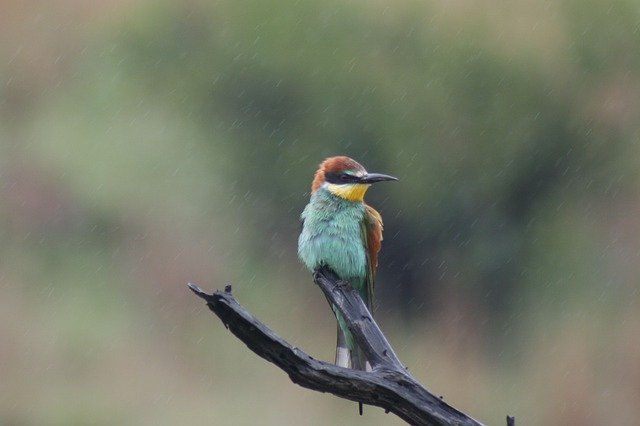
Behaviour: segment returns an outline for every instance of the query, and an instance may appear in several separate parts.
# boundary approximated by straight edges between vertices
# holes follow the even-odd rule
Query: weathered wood
[[[314,273],[314,281],[320,288],[328,299],[343,315],[356,341],[365,354],[374,369],[378,366],[392,367],[400,371],[406,370],[399,360],[392,348],[372,317],[360,295],[348,282],[341,281],[334,272],[327,268],[322,268]]]
[[[343,398],[380,407],[399,416],[410,424],[419,425],[465,425],[482,426],[477,421],[449,405],[420,385],[404,368],[358,294],[348,283],[342,282],[329,270],[318,270],[314,275],[314,279],[331,303],[339,309],[358,343],[372,364],[373,372],[368,372],[345,368],[317,360],[286,342],[239,304],[231,294],[231,287],[227,286],[225,290],[207,294],[194,284],[188,284],[192,291],[207,302],[207,306],[219,317],[228,329],[258,355],[283,369],[294,383],[313,390],[330,393]]]

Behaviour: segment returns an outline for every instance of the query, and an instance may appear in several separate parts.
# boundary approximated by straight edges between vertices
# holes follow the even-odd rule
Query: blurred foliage
[[[493,425],[510,413],[528,424],[603,424],[632,424],[640,415],[640,315],[638,294],[640,81],[640,10],[632,0],[537,2],[304,1],[120,2],[79,6],[75,0],[59,0],[50,5],[10,3],[0,23],[1,46],[0,131],[0,285],[3,289],[0,364],[9,368],[0,390],[13,396],[0,404],[1,424],[135,423],[298,424],[401,424],[372,408],[360,420],[352,403],[301,390],[234,341],[183,288],[191,279],[210,289],[232,282],[239,299],[280,333],[317,357],[332,359],[333,319],[295,255],[299,221],[315,166],[327,155],[349,154],[371,170],[396,175],[401,181],[372,188],[367,200],[382,212],[386,230],[379,275],[377,315],[402,359],[425,384],[473,416]]]

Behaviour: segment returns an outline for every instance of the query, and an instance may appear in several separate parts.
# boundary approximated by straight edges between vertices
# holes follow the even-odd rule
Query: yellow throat
[[[352,184],[346,184],[340,185],[332,184],[328,184],[327,189],[333,194],[347,200],[354,202],[361,202],[364,200],[364,196],[366,192],[370,186],[370,184],[363,184],[356,183]]]

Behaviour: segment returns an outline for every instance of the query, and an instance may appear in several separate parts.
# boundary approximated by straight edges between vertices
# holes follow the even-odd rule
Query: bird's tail
[[[342,315],[332,306],[337,319],[337,333],[336,356],[335,362],[338,366],[368,371],[372,371],[371,364],[367,361],[364,353],[358,345],[356,344],[352,334],[348,329]],[[363,415],[363,403],[359,401],[359,414]]]
[[[339,366],[347,368],[351,368],[352,364],[351,355],[351,351],[348,346],[347,341],[346,335],[342,330],[339,323],[337,329],[337,338],[336,349],[335,364]]]
[[[367,371],[372,371],[371,365],[367,360],[365,355],[361,348],[356,343],[351,333],[348,329],[340,313],[336,312],[336,316],[338,320],[337,332],[336,355],[335,361],[336,365],[347,368],[350,368]]]

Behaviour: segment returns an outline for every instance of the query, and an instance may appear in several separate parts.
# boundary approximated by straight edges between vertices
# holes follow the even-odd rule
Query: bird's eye
[[[341,174],[339,178],[340,178],[341,181],[345,182],[349,180],[349,175],[342,173],[344,174]]]

